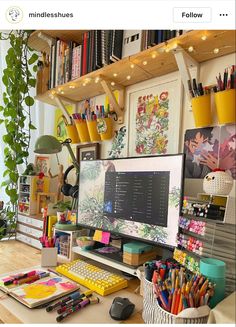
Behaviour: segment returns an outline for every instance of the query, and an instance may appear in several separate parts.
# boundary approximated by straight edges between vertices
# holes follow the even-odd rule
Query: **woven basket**
[[[168,312],[162,309],[159,305],[156,298],[153,288],[153,284],[145,279],[144,280],[144,285],[143,308],[143,312],[142,317],[145,323],[150,324],[202,324],[207,323],[208,317],[208,315],[196,318],[185,318],[179,317]]]

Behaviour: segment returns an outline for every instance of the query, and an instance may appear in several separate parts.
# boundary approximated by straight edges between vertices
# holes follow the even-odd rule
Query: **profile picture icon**
[[[22,10],[18,7],[14,7],[16,6],[12,7],[9,7],[6,12],[6,17],[8,21],[8,22],[13,23],[13,24],[18,23],[22,20],[23,16],[23,14]]]

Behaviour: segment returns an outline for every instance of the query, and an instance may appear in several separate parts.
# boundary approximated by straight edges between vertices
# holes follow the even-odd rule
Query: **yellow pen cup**
[[[68,126],[64,126],[66,127],[67,137],[71,139],[72,141],[72,143],[79,143],[79,139],[78,132],[75,125],[66,125]]]
[[[210,94],[206,95],[205,95],[193,98],[192,99],[191,104],[192,102],[192,108],[195,124],[196,127],[204,127],[212,125],[211,103],[211,98]]]
[[[112,138],[113,136],[113,128],[112,119],[109,117],[105,118],[98,118],[97,121],[97,128],[98,132],[100,135],[102,141],[104,140],[108,140]]]
[[[223,91],[222,91],[215,93],[215,100],[217,115],[219,124],[224,124],[235,123],[236,121],[236,89],[231,89]]]
[[[96,142],[101,141],[101,138],[98,132],[97,127],[97,121],[95,120],[93,121],[87,121],[87,126],[90,138],[90,139],[92,142]]]
[[[75,122],[78,133],[80,141],[81,142],[90,142],[90,139],[88,130],[86,121],[82,120],[75,120]]]

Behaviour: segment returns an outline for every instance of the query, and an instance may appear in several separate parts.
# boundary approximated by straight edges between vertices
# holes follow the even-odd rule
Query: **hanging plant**
[[[19,30],[8,33],[0,33],[0,42],[9,42],[10,46],[5,57],[6,67],[3,71],[2,81],[5,87],[2,100],[3,104],[0,108],[0,125],[4,125],[6,133],[2,136],[5,145],[4,150],[4,161],[6,169],[3,173],[4,181],[1,186],[5,187],[5,191],[9,198],[9,202],[5,208],[5,215],[11,230],[15,228],[18,193],[18,165],[27,164],[28,152],[30,141],[30,130],[36,129],[32,124],[30,112],[35,100],[30,95],[30,90],[36,86],[36,80],[33,73],[37,71],[37,66],[36,62],[38,58],[37,54],[32,52],[28,45],[28,39],[31,31]],[[0,231],[0,239],[1,237],[1,229]]]

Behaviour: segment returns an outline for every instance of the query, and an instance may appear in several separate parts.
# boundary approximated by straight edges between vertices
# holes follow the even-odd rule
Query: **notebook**
[[[30,308],[33,308],[52,301],[58,298],[66,295],[73,292],[79,288],[77,284],[64,277],[55,274],[51,272],[49,273],[48,270],[39,268],[34,270],[24,270],[24,271],[6,275],[0,277],[0,289],[7,293],[23,304]],[[4,285],[4,282],[19,274],[29,273],[29,271],[35,271],[37,274],[50,273],[49,276],[42,278],[30,283],[25,283],[21,285],[16,285],[12,284],[8,285]]]

